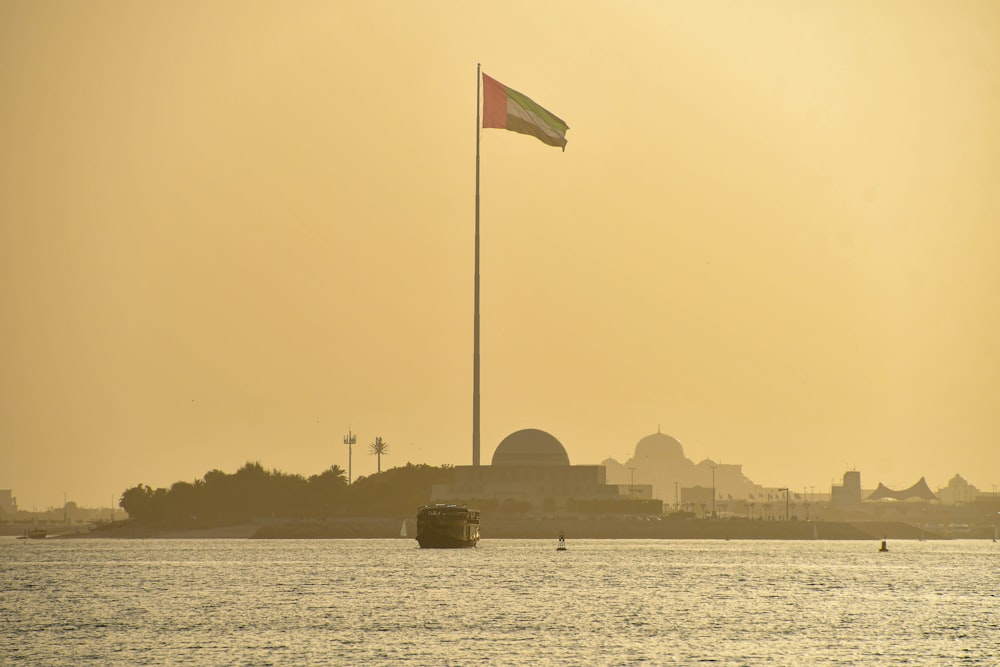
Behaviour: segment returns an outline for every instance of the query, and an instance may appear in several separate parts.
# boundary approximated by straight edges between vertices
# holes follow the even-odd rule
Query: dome
[[[682,445],[679,441],[671,436],[658,432],[643,438],[636,444],[634,459],[643,459],[668,460],[683,458],[684,456]]]
[[[493,455],[492,465],[497,466],[569,466],[570,462],[566,451],[560,442],[549,433],[536,429],[523,429],[509,435],[500,442]]]

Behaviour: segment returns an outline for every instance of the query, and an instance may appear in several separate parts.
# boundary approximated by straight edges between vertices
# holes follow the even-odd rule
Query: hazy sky
[[[936,489],[958,472],[987,491],[1000,482],[1000,8],[996,2],[845,1],[815,2],[513,2],[498,8],[469,2],[45,2],[6,0],[0,10],[0,486],[13,489],[22,508],[62,505],[63,494],[83,505],[106,505],[127,487],[196,479],[215,467],[230,473],[249,460],[306,476],[348,461],[342,435],[355,431],[354,476],[376,471],[366,445],[379,435],[391,444],[383,468],[412,462],[470,464],[476,65],[568,121],[566,153],[526,136],[492,129],[482,133],[482,459],[511,431],[535,426],[560,438],[575,465],[631,456],[636,440],[660,428],[681,440],[689,457],[736,463],[758,484],[825,489],[848,468],[860,469],[864,485],[907,486],[924,474]]]

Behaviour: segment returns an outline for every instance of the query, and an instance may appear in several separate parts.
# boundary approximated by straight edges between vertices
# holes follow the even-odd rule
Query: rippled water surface
[[[1000,656],[1000,545],[985,541],[895,542],[887,555],[870,542],[568,540],[569,550],[557,553],[555,540],[486,540],[473,550],[420,550],[412,540],[253,541],[249,540],[0,540],[0,665],[305,665],[527,665],[715,664],[720,665],[999,665]]]

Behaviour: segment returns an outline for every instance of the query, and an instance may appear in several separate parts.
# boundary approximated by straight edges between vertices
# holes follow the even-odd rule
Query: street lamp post
[[[352,451],[352,447],[356,442],[356,434],[353,434],[349,428],[348,434],[343,437],[343,443],[349,447],[349,453],[348,482],[350,486],[352,481],[351,470]]]
[[[629,494],[630,500],[634,499],[635,495],[634,483],[634,479],[635,467],[630,467],[631,476],[630,479],[630,485]]]

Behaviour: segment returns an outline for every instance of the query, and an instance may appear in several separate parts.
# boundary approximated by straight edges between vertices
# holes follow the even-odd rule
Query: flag
[[[564,151],[567,143],[565,136],[568,127],[565,122],[527,97],[491,78],[483,73],[483,128],[499,128],[533,136],[549,145],[561,147]]]

